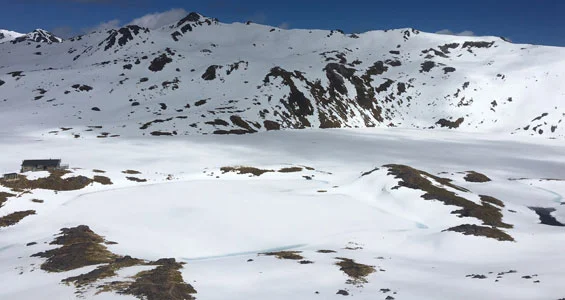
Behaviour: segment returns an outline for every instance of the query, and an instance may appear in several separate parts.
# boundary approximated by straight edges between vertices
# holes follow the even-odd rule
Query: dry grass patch
[[[377,270],[372,266],[356,263],[353,259],[343,258],[338,257],[335,259],[341,260],[335,264],[340,267],[340,270],[344,272],[344,273],[351,278],[345,283],[352,284],[360,284],[367,283],[366,277],[373,273]]]
[[[106,171],[97,169],[93,169],[93,172],[96,173],[106,173]]]
[[[61,247],[34,254],[32,257],[40,257],[48,259],[41,265],[41,269],[50,272],[62,272],[76,269],[87,266],[113,262],[118,256],[110,252],[104,244],[104,238],[96,234],[88,226],[83,225],[73,228],[65,228],[61,229],[61,234],[49,245],[59,245]]]
[[[134,175],[141,174],[141,172],[134,170],[126,170],[124,171],[121,172],[125,174]]]
[[[279,259],[294,260],[302,260],[305,258],[298,253],[303,253],[300,251],[279,251],[277,252],[273,252],[261,253],[260,255],[270,256],[274,256]]]
[[[0,192],[0,208],[3,207],[4,203],[7,202],[8,198],[10,197],[14,197],[17,195],[5,192]]]
[[[116,258],[113,262],[99,267],[90,272],[76,276],[70,277],[62,280],[65,283],[73,283],[76,287],[80,288],[93,283],[99,280],[111,277],[116,276],[118,270],[128,267],[144,264],[143,261],[129,256],[125,256]]]
[[[152,262],[126,256],[120,256],[110,252],[104,244],[112,244],[92,231],[88,226],[83,225],[72,228],[63,228],[60,233],[51,244],[61,246],[61,247],[32,255],[31,256],[47,258],[40,268],[49,272],[61,272],[78,269],[86,266],[101,265],[89,272],[61,280],[67,284],[74,284],[77,289],[76,293],[80,298],[90,288],[97,288],[96,294],[104,292],[114,292],[125,295],[131,295],[139,299],[148,300],[159,300],[164,299],[179,300],[195,299],[192,295],[197,292],[191,285],[184,282],[180,270],[184,264],[177,262],[173,259],[162,259]],[[117,276],[117,270],[134,266],[153,266],[155,269],[139,272],[133,277],[133,281],[113,281],[97,285],[101,280]]]
[[[93,182],[95,182],[99,183],[103,185],[111,185],[113,184],[110,178],[104,176],[96,175],[93,178]]]
[[[259,168],[243,166],[238,166],[236,167],[223,167],[219,170],[223,173],[227,173],[231,172],[239,174],[250,174],[256,176],[260,176],[265,173],[272,172],[274,172],[274,170],[259,169]]]
[[[514,241],[513,237],[502,231],[496,228],[492,227],[483,226],[467,224],[463,224],[443,231],[449,231],[461,233],[465,235],[483,236],[501,241]]]
[[[31,201],[34,203],[44,203],[44,200],[38,199],[32,199]]]
[[[426,193],[420,197],[427,200],[437,200],[442,202],[446,205],[451,205],[460,207],[461,209],[451,212],[461,217],[472,217],[481,220],[484,225],[492,227],[492,230],[500,232],[500,235],[506,235],[503,231],[498,228],[512,228],[512,225],[502,222],[503,214],[499,208],[489,204],[489,201],[495,201],[498,205],[502,204],[500,200],[496,201],[492,198],[483,198],[482,206],[474,202],[457,195],[455,192],[445,189],[446,186],[461,191],[468,192],[468,190],[452,184],[449,179],[434,176],[426,172],[403,165],[385,165],[389,170],[388,175],[392,175],[401,180],[396,188],[404,187],[412,189],[421,190]],[[487,232],[483,230],[467,231],[469,232],[481,234],[486,237],[492,238],[493,234],[486,234]],[[445,187],[435,185],[427,178],[431,178]]]
[[[486,203],[488,203],[496,205],[501,207],[505,207],[505,204],[500,200],[491,196],[483,195],[479,195],[480,198],[483,203],[483,205]]]
[[[288,168],[283,168],[279,170],[277,171],[281,173],[287,173],[300,172],[304,169],[300,167],[286,167]]]
[[[89,185],[93,181],[86,176],[76,176],[63,179],[62,176],[73,172],[66,170],[55,170],[48,173],[50,173],[48,177],[39,178],[35,180],[30,180],[24,175],[18,175],[18,181],[10,181],[0,180],[0,184],[15,191],[21,191],[33,189],[42,189],[58,191],[66,191],[79,190]]]
[[[100,287],[102,292],[115,291],[119,294],[134,296],[139,299],[154,300],[191,300],[196,298],[192,295],[198,292],[190,285],[184,282],[180,269],[183,267],[183,264],[172,259],[162,259],[149,264],[158,266],[154,269],[141,272],[134,276],[134,282],[111,282]]]
[[[134,177],[126,177],[127,180],[137,182],[147,182],[147,179],[145,179]]]
[[[322,250],[318,250],[317,253],[322,253],[327,254],[331,253],[335,253],[337,252],[333,250],[329,250],[323,249]]]
[[[467,182],[482,183],[491,181],[491,179],[485,175],[474,171],[469,171],[465,172],[467,173],[465,177],[464,178]]]
[[[15,212],[5,216],[1,217],[0,218],[0,228],[5,227],[12,226],[18,223],[23,219],[28,216],[36,214],[36,210],[26,210],[28,211],[23,211]]]

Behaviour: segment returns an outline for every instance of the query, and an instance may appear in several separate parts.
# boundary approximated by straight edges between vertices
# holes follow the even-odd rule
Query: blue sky
[[[410,27],[429,32],[444,30],[455,33],[504,36],[518,43],[528,43],[565,46],[565,1],[555,0],[529,0],[419,1],[339,0],[286,0],[282,1],[254,0],[244,1],[224,0],[63,0],[0,0],[0,28],[23,32],[28,32],[36,28],[43,28],[65,36],[83,33],[94,28],[119,26],[144,16],[139,22],[155,21],[159,24],[170,20],[174,21],[182,13],[196,11],[208,16],[219,18],[223,22],[230,22],[252,20],[260,23],[291,28],[341,29],[347,32],[361,32],[369,30]],[[166,12],[166,14],[147,17],[147,14]]]

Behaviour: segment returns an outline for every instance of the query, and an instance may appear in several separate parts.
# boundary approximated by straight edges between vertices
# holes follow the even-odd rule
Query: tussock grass
[[[48,177],[40,178],[34,180],[30,180],[24,175],[19,175],[17,181],[10,181],[0,180],[0,184],[13,190],[18,191],[33,189],[42,189],[58,191],[66,191],[79,190],[89,185],[93,181],[87,177],[83,176],[68,177],[64,179],[61,177],[72,172],[65,170],[54,170],[48,172],[50,173]]]
[[[96,175],[93,177],[93,181],[99,183],[103,185],[111,185],[113,184],[111,180],[107,177],[98,175]]]
[[[8,198],[17,196],[14,194],[9,193],[5,192],[0,192],[0,209],[3,206],[6,201],[7,203]]]
[[[273,252],[261,253],[260,255],[270,256],[274,256],[279,259],[294,260],[302,260],[305,258],[298,253],[303,253],[300,251],[279,251],[277,252]]]
[[[375,267],[358,263],[357,263],[352,259],[337,257],[336,259],[340,261],[335,264],[340,267],[340,270],[344,272],[351,279],[346,283],[351,284],[358,284],[367,283],[366,277],[372,273],[376,272]]]
[[[25,211],[18,211],[2,217],[0,217],[0,228],[5,227],[12,226],[18,223],[23,219],[28,216],[36,214],[36,210],[29,210]]]
[[[259,169],[259,168],[243,166],[238,166],[236,167],[223,167],[220,169],[222,173],[226,173],[231,172],[239,174],[250,174],[256,176],[260,176],[266,173],[270,172],[274,172],[274,170]]]
[[[507,234],[498,228],[512,228],[513,226],[502,221],[503,215],[500,208],[494,206],[488,203],[494,202],[495,205],[504,206],[501,201],[492,197],[484,196],[481,197],[483,201],[481,205],[457,195],[456,193],[440,186],[436,186],[427,178],[431,178],[444,186],[458,190],[468,192],[468,190],[452,184],[449,179],[437,177],[423,171],[419,170],[403,165],[385,165],[389,170],[388,175],[392,175],[401,180],[397,188],[404,187],[412,189],[421,190],[427,192],[421,197],[427,200],[435,200],[443,202],[446,205],[451,205],[460,207],[461,209],[451,212],[461,217],[472,217],[482,221],[483,225],[490,226],[490,230],[484,230],[472,227],[467,230],[460,229],[456,232],[474,234],[492,238],[496,236],[505,236]],[[498,231],[498,235],[493,234],[492,231]],[[497,239],[500,240],[509,240],[507,239]]]
[[[491,179],[485,175],[474,171],[467,171],[467,173],[465,177],[464,178],[467,182],[482,183],[491,181]]]

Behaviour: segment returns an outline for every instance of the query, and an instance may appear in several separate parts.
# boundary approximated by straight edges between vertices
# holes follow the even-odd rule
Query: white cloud
[[[284,22],[278,25],[278,27],[282,29],[288,29],[290,28],[290,24],[288,22]]]
[[[103,22],[99,24],[96,26],[90,28],[86,28],[82,30],[83,32],[88,33],[94,31],[104,31],[117,28],[120,27],[120,23],[121,23],[119,19],[116,19],[105,22]]]
[[[467,30],[457,33],[452,31],[448,29],[442,29],[444,30],[437,31],[436,34],[450,35],[461,36],[475,36],[475,34],[473,31]]]
[[[247,19],[253,22],[254,23],[260,24],[264,24],[267,20],[267,16],[265,13],[261,12],[258,12],[249,17]]]
[[[189,15],[187,11],[181,8],[176,9],[172,9],[168,11],[157,13],[148,14],[139,18],[136,18],[128,24],[136,25],[147,28],[152,29],[156,29],[170,24],[178,21],[187,15]]]

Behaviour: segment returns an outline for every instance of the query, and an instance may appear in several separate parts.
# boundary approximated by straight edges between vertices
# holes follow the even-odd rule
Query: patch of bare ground
[[[369,275],[377,271],[374,266],[371,266],[357,263],[352,259],[337,257],[335,258],[340,261],[335,264],[340,267],[340,270],[344,272],[349,278],[346,283],[348,284],[352,284],[356,285],[363,284],[368,282],[366,278]]]
[[[2,207],[9,197],[14,197],[17,195],[5,192],[0,192],[0,208]]]
[[[23,211],[15,212],[5,216],[1,217],[0,218],[0,228],[12,226],[18,223],[23,219],[28,216],[36,214],[36,210],[26,210],[28,211]]]
[[[464,121],[464,118],[460,117],[462,118],[459,118],[455,121],[451,121],[443,118],[439,120],[434,124],[439,125],[442,127],[446,127],[450,129],[458,128]]]
[[[220,169],[222,173],[226,173],[231,172],[239,174],[250,174],[256,176],[260,176],[268,172],[274,172],[274,170],[259,169],[259,168],[243,166],[239,166],[235,167],[223,167]]]
[[[195,299],[192,295],[197,292],[191,285],[184,282],[180,270],[184,265],[171,258],[150,261],[124,256],[117,255],[109,251],[105,245],[116,243],[107,241],[102,237],[95,233],[87,226],[83,225],[72,228],[63,228],[60,233],[50,245],[60,245],[61,247],[32,255],[34,257],[41,257],[47,259],[40,268],[48,272],[61,272],[78,269],[86,266],[101,265],[90,272],[66,278],[61,281],[67,284],[73,284],[77,289],[76,293],[80,297],[90,288],[97,289],[96,294],[107,292],[113,292],[124,295],[130,295],[139,299],[150,300],[159,300],[163,299],[180,300]],[[113,281],[101,283],[102,280],[116,276],[118,270],[134,266],[149,266],[154,268],[150,270],[140,272],[127,281]]]
[[[44,203],[44,200],[38,199],[32,199],[31,201],[34,203]]]
[[[126,179],[130,181],[142,183],[143,182],[147,182],[147,179],[140,178],[134,177],[128,177],[130,176],[126,177]]]
[[[106,171],[97,169],[93,169],[93,172],[96,173],[106,173]]]
[[[511,236],[495,227],[479,226],[480,225],[463,224],[443,231],[449,231],[461,233],[465,235],[483,236],[501,241],[515,241]]]
[[[118,256],[110,252],[104,244],[104,238],[96,234],[88,226],[83,225],[72,228],[65,228],[61,229],[61,233],[49,245],[59,245],[61,247],[34,254],[31,257],[39,257],[48,259],[41,265],[41,269],[50,272],[62,272],[76,269],[87,266],[113,262]]]
[[[287,168],[282,168],[279,170],[277,171],[280,173],[287,173],[300,172],[304,169],[300,167],[285,167]]]
[[[61,280],[65,283],[72,283],[78,288],[85,287],[83,286],[89,285],[99,280],[107,278],[116,276],[118,270],[128,267],[144,264],[144,261],[128,256],[119,257],[107,265],[103,265],[97,268],[90,272],[76,276],[71,277]]]
[[[466,233],[493,238],[500,240],[513,240],[512,238],[508,239],[509,235],[499,228],[512,228],[513,226],[502,221],[503,215],[500,208],[489,204],[493,202],[500,206],[504,204],[501,201],[492,197],[482,196],[482,206],[472,201],[459,196],[455,192],[445,189],[448,187],[460,191],[468,192],[468,190],[455,185],[448,179],[435,176],[423,171],[415,169],[405,165],[396,165],[392,164],[383,166],[389,169],[388,175],[392,175],[399,180],[398,186],[392,189],[397,189],[401,187],[424,191],[426,193],[420,197],[426,200],[436,200],[442,202],[446,205],[450,205],[457,206],[461,208],[452,212],[460,217],[472,217],[481,220],[485,226],[489,226],[490,230],[467,230]],[[431,179],[441,184],[440,186],[433,185]],[[492,233],[497,231],[498,235]]]
[[[93,182],[95,182],[99,183],[103,185],[111,185],[113,184],[109,177],[104,176],[96,175],[93,178]]]
[[[128,170],[130,169],[123,171],[121,172],[125,174],[134,175],[141,174],[141,172],[134,170]]]
[[[55,170],[48,173],[50,173],[48,177],[39,178],[34,180],[30,180],[24,175],[18,175],[18,180],[12,181],[0,180],[0,184],[15,191],[20,191],[32,189],[42,189],[58,191],[66,191],[79,190],[87,186],[93,181],[86,176],[77,176],[65,178],[63,180],[62,176],[73,172],[66,170]]]
[[[327,254],[330,253],[336,253],[336,251],[332,250],[330,250],[322,249],[315,252],[320,253]]]
[[[279,251],[277,252],[272,252],[260,253],[260,255],[270,256],[274,256],[279,259],[294,260],[302,260],[305,258],[304,257],[300,255],[301,251]]]
[[[504,203],[500,200],[491,196],[483,195],[479,195],[480,198],[484,205],[485,202],[488,203],[496,205],[501,207],[505,207]]]
[[[482,183],[491,181],[491,179],[485,175],[474,171],[469,171],[465,172],[467,173],[465,177],[464,178],[467,182]]]
[[[115,291],[119,294],[134,296],[139,299],[152,300],[191,300],[196,298],[192,295],[198,292],[192,286],[184,281],[180,271],[184,264],[174,261],[176,260],[171,258],[169,259],[161,259],[148,265],[158,265],[155,269],[141,272],[134,276],[134,282],[113,282],[100,286],[102,292]]]

